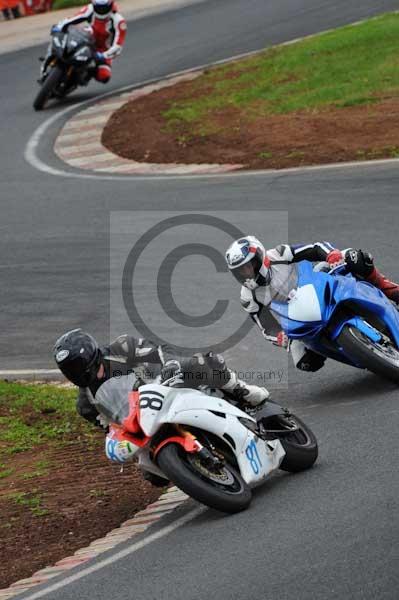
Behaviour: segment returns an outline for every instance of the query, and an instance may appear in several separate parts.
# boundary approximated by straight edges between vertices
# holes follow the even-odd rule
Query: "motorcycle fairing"
[[[68,60],[76,64],[74,65],[78,67],[80,62],[86,63],[93,57],[94,47],[94,43],[92,34],[77,27],[72,27],[66,32],[56,32],[52,34],[52,52],[61,60]]]
[[[254,486],[261,483],[272,471],[278,468],[285,454],[284,450],[279,440],[274,440],[266,443],[241,423],[239,418],[256,422],[253,418],[231,404],[220,398],[211,397],[198,390],[179,388],[175,389],[155,384],[148,384],[140,387],[140,424],[145,434],[150,437],[155,434],[163,424],[173,423],[195,427],[212,433],[228,444],[235,455],[242,477],[249,485]]]
[[[283,329],[291,339],[300,339],[310,348],[323,355],[356,366],[349,357],[344,355],[341,348],[334,343],[345,325],[352,324],[373,341],[377,342],[381,339],[381,335],[361,317],[342,319],[329,331],[328,336],[334,347],[323,342],[322,336],[339,306],[346,302],[355,304],[373,314],[386,325],[399,348],[399,313],[382,292],[369,283],[357,280],[351,275],[330,274],[322,272],[314,272],[312,264],[308,261],[303,261],[297,264],[298,286],[296,290],[292,290],[289,295],[290,299],[286,302],[272,302],[271,310]]]
[[[52,35],[52,48],[53,52],[58,58],[62,59],[67,41],[67,34],[62,32],[57,32]]]
[[[330,337],[335,340],[339,335],[345,325],[352,325],[368,337],[371,341],[376,342],[381,341],[382,337],[380,333],[373,327],[369,325],[366,321],[358,317],[354,317],[341,322],[340,322],[338,326],[334,329]]]

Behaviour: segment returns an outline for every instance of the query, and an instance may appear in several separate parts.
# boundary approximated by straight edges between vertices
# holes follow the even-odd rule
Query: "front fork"
[[[52,43],[50,42],[47,48],[46,54],[43,58],[41,56],[39,60],[43,63],[42,64],[40,68],[40,78],[37,83],[43,83],[48,73],[47,72],[49,66],[54,63],[55,59],[53,55],[52,54]]]
[[[203,464],[209,468],[213,467],[217,468],[223,466],[223,462],[217,457],[207,448],[201,444],[197,438],[190,432],[185,430],[181,425],[177,425],[177,429],[186,440],[190,439],[194,441],[195,446],[197,455],[202,459]]]
[[[175,431],[176,435],[171,435],[165,438],[152,449],[153,457],[156,461],[156,456],[163,447],[171,443],[178,444],[183,447],[186,452],[192,454],[197,454],[206,466],[211,467],[219,467],[222,461],[212,454],[209,449],[202,445],[196,437],[190,432],[186,430],[180,425],[175,425]]]

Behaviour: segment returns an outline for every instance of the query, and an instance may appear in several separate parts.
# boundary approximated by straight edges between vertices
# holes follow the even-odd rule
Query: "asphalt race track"
[[[55,338],[66,329],[81,325],[105,340],[125,322],[119,309],[115,267],[110,257],[121,239],[126,240],[125,221],[131,225],[132,246],[141,234],[170,214],[195,213],[215,215],[267,238],[266,243],[328,239],[340,247],[353,246],[371,250],[382,270],[399,279],[396,205],[399,176],[396,164],[263,174],[242,174],[227,177],[78,179],[58,177],[39,172],[24,161],[24,149],[35,128],[64,107],[56,106],[37,114],[31,109],[41,47],[0,56],[0,68],[3,75],[1,137],[2,157],[0,191],[1,211],[0,368],[52,368],[51,347]],[[250,510],[230,518],[208,510],[184,526],[122,559],[44,596],[56,600],[90,598],[202,600],[208,598],[234,600],[243,598],[397,600],[399,587],[397,437],[399,412],[396,387],[368,374],[331,363],[313,377],[290,370],[287,388],[287,357],[251,331],[241,343],[225,350],[232,367],[268,373],[275,398],[293,408],[314,428],[320,443],[320,458],[314,470],[294,476],[278,475],[257,492]],[[354,21],[398,7],[395,1],[265,0],[215,0],[130,23],[127,50],[115,64],[113,81],[106,89],[94,84],[82,93],[71,96],[69,104],[91,98],[100,93]],[[204,314],[214,306],[218,284],[231,300],[222,328],[212,328],[221,335],[242,321],[237,288],[226,273],[217,275],[205,259],[182,260],[181,277],[176,283],[178,307],[192,315]],[[145,254],[134,285],[145,297],[163,256]],[[159,315],[151,297],[146,305],[148,322],[159,335],[174,336],[178,328]],[[40,158],[58,169],[64,166],[52,155],[52,142],[62,121],[53,126],[40,148]],[[201,228],[195,240],[224,249],[219,232]],[[174,230],[175,245],[187,242],[187,231]],[[190,503],[181,512],[193,509]]]

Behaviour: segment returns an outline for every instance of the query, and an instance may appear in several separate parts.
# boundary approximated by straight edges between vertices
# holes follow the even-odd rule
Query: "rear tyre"
[[[204,504],[221,512],[234,513],[244,510],[249,506],[252,496],[251,490],[238,472],[227,463],[217,470],[211,470],[201,462],[199,456],[195,454],[188,453],[179,445],[171,443],[160,449],[157,459],[158,465],[165,475],[183,491],[191,497]]]
[[[293,473],[302,471],[311,468],[315,462],[318,456],[318,446],[316,438],[314,434],[308,426],[296,416],[292,414],[286,417],[281,418],[286,421],[287,425],[296,426],[295,430],[278,437],[286,453],[280,466],[280,469]]]
[[[54,89],[58,86],[63,76],[64,72],[62,68],[56,65],[51,70],[41,87],[33,103],[33,106],[36,111],[42,110],[46,102],[49,98]]]
[[[355,327],[350,325],[346,325],[337,339],[338,343],[351,358],[360,366],[376,374],[393,381],[399,384],[399,350],[391,343],[375,343]]]

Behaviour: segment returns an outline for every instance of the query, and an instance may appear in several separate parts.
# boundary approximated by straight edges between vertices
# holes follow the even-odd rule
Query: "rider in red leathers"
[[[69,26],[87,22],[91,26],[95,40],[97,53],[97,68],[95,74],[96,80],[106,84],[111,79],[111,68],[113,59],[121,53],[123,45],[125,41],[127,26],[125,19],[118,11],[116,3],[111,0],[92,0],[92,2],[84,7],[72,18],[65,19],[58,23],[57,29],[65,32]]]

